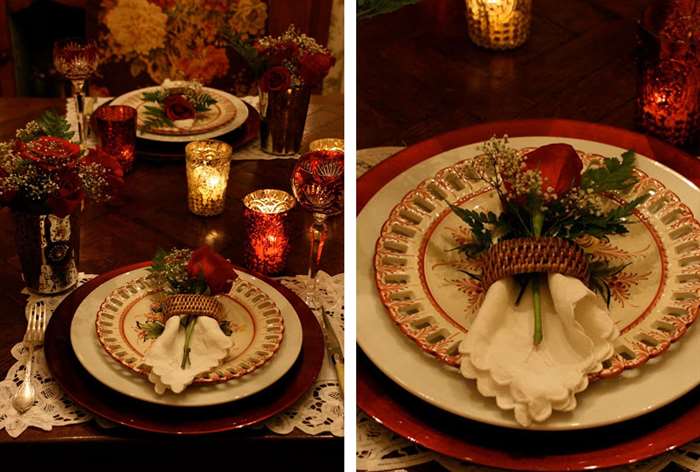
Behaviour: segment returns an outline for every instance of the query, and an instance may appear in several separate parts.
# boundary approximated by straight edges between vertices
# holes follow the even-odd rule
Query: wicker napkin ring
[[[494,283],[502,278],[518,274],[542,272],[553,272],[577,278],[587,284],[589,276],[589,271],[587,257],[583,250],[577,245],[561,238],[542,237],[540,238],[520,238],[501,241],[490,248],[485,257],[482,275],[482,284],[485,292]]]
[[[207,316],[215,319],[218,321],[223,321],[223,306],[215,297],[195,294],[180,294],[170,296],[163,303],[162,307],[166,320],[173,316],[183,316],[187,315],[194,316]]]

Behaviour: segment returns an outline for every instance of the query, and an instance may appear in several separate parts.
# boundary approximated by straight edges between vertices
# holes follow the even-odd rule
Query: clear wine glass
[[[54,45],[53,52],[53,59],[56,70],[71,81],[73,97],[75,102],[78,121],[78,132],[81,145],[86,144],[86,124],[84,120],[84,97],[83,90],[87,79],[96,71],[98,63],[97,44],[93,41],[86,41],[81,39],[71,38],[57,41]]]
[[[344,152],[340,151],[319,150],[307,153],[300,157],[293,170],[291,183],[294,196],[303,208],[311,212],[313,216],[313,221],[309,229],[310,244],[308,270],[309,283],[302,294],[302,298],[311,309],[320,307],[317,295],[316,275],[328,233],[327,219],[331,216],[342,213],[343,203]]]

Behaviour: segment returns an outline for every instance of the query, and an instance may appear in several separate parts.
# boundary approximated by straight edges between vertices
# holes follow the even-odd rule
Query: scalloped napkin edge
[[[559,274],[548,274],[548,283],[541,285],[543,340],[538,347],[532,342],[534,329],[531,291],[527,289],[519,305],[515,305],[519,287],[512,278],[501,279],[491,286],[459,350],[463,355],[459,369],[464,377],[476,380],[478,392],[487,397],[495,397],[498,408],[514,411],[515,420],[523,427],[547,420],[554,411],[572,411],[577,405],[575,394],[588,388],[588,374],[602,370],[602,362],[614,354],[613,342],[620,335],[602,300],[579,280]]]

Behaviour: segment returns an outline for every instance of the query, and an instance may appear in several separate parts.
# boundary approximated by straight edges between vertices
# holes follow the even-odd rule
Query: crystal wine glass
[[[83,91],[85,82],[96,70],[98,63],[97,47],[95,41],[87,41],[72,38],[57,41],[54,45],[53,52],[53,61],[57,71],[70,80],[72,84],[72,91],[76,106],[79,139],[82,146],[86,143],[86,124],[84,121],[84,98]]]
[[[309,254],[308,274],[310,282],[301,296],[310,308],[319,308],[316,285],[316,274],[328,233],[327,221],[328,217],[342,213],[343,206],[344,152],[340,151],[319,150],[307,153],[300,157],[294,168],[292,175],[292,189],[295,197],[303,208],[312,212],[313,220],[309,230],[310,247]]]

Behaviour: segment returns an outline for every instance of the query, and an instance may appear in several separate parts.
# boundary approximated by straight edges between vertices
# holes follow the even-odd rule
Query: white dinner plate
[[[409,191],[440,170],[455,163],[478,154],[478,144],[472,144],[437,155],[412,167],[393,179],[374,195],[358,216],[358,222],[357,277],[358,306],[357,335],[359,345],[368,356],[385,374],[411,393],[440,408],[463,417],[490,424],[507,427],[521,428],[513,419],[512,412],[499,410],[492,399],[482,397],[477,391],[473,381],[464,379],[456,369],[447,366],[423,352],[409,339],[403,335],[387,314],[376,290],[373,265],[375,246],[383,225],[391,211]],[[617,378],[595,382],[589,389],[577,396],[579,406],[571,413],[556,413],[545,423],[533,425],[529,429],[550,430],[581,429],[612,424],[650,412],[678,398],[700,383],[700,372],[695,368],[700,354],[700,335],[692,327],[685,336],[660,357]],[[652,160],[638,155],[637,165],[642,171],[659,180],[675,192],[694,214],[700,214],[700,191],[685,178]],[[516,148],[533,147],[555,142],[569,143],[581,151],[608,156],[619,156],[625,149],[585,140],[551,137],[510,138],[511,145]]]
[[[137,131],[137,137],[143,139],[154,141],[167,142],[190,142],[196,140],[212,139],[230,132],[238,128],[244,124],[248,117],[248,109],[245,103],[239,98],[226,92],[220,90],[204,87],[203,90],[213,95],[219,100],[225,100],[227,107],[232,105],[235,110],[235,117],[221,126],[212,130],[198,134],[176,135],[169,135],[144,132],[139,129]],[[134,90],[116,98],[110,103],[113,105],[129,105],[141,111],[143,104],[141,97],[144,92],[154,91],[161,88],[157,86]]]
[[[119,275],[97,287],[84,299],[77,309],[71,324],[71,344],[78,360],[89,373],[103,384],[125,395],[148,402],[165,405],[189,407],[217,405],[241,399],[263,390],[278,380],[292,367],[300,352],[302,343],[302,332],[301,325],[295,310],[285,297],[273,287],[252,275],[242,272],[237,272],[243,281],[253,284],[266,295],[277,305],[284,320],[285,333],[278,351],[267,363],[245,376],[222,383],[189,386],[182,394],[167,393],[162,395],[156,394],[153,386],[146,378],[135,373],[112,358],[103,348],[99,341],[95,327],[97,313],[103,300],[118,287],[148,274],[147,267]]]

